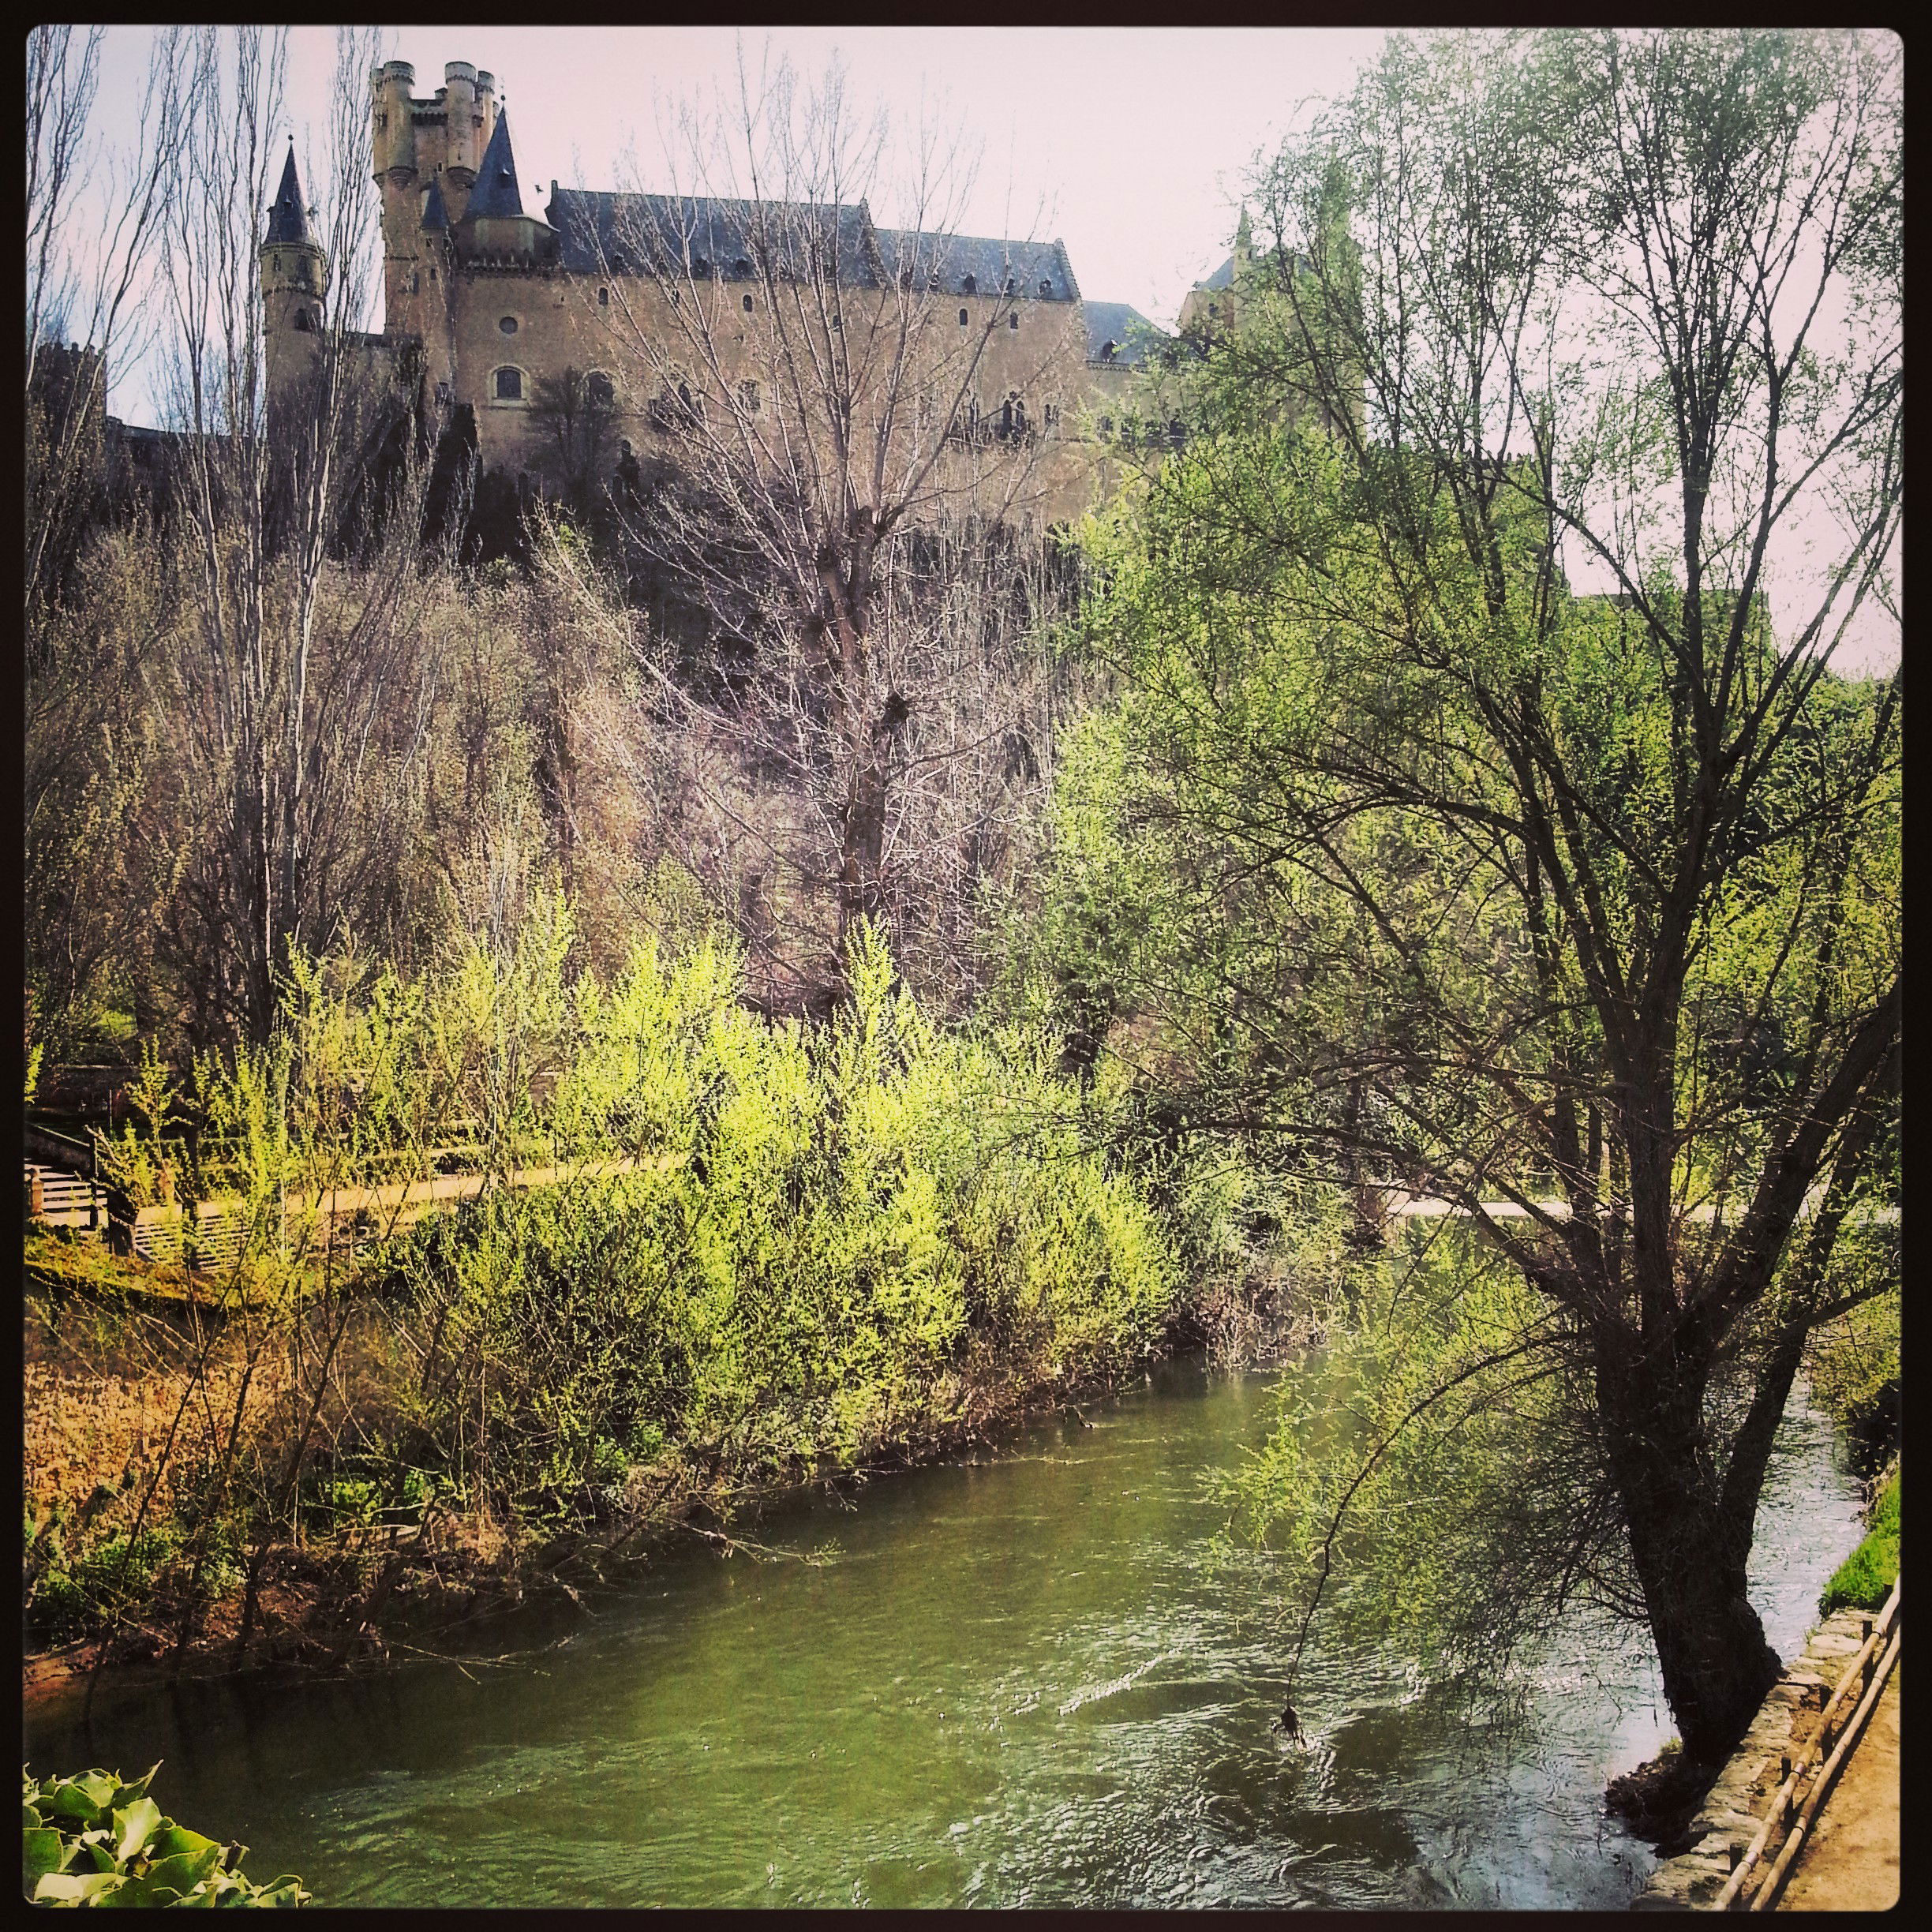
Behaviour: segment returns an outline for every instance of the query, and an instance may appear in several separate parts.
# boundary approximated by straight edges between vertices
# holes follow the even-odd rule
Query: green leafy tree
[[[1774,1434],[1811,1329],[1886,1285],[1899,1042],[1898,678],[1839,676],[1831,657],[1855,616],[1885,604],[1899,525],[1899,104],[1896,47],[1868,35],[1600,33],[1402,41],[1257,184],[1265,230],[1234,326],[1195,366],[1163,377],[1185,392],[1191,437],[1093,546],[1104,583],[1091,635],[1125,678],[1108,784],[1067,809],[1111,814],[1141,853],[1165,852],[1169,883],[1114,972],[1115,1039],[1173,1055],[1196,1122],[1264,1133],[1368,1193],[1417,1188],[1474,1218],[1524,1292],[1441,1286],[1421,1373],[1382,1376],[1355,1481],[1327,1485],[1286,1450],[1257,1478],[1257,1520],[1296,1526],[1318,1602],[1341,1518],[1404,1463],[1396,1448],[1466,1410],[1541,1472],[1535,1561],[1519,1546],[1526,1519],[1465,1468],[1464,1505],[1441,1518],[1514,1535],[1516,1608],[1584,1589],[1647,1622],[1689,1755],[1708,1762],[1729,1747],[1777,1672],[1745,1585],[1756,1507]],[[1829,550],[1808,586],[1790,563],[1800,537]],[[1565,565],[1608,586],[1578,595]]]

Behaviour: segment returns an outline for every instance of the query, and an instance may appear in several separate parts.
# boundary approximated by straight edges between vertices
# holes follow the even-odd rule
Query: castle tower
[[[431,298],[432,268],[441,283],[442,271],[425,241],[429,194],[435,188],[445,230],[461,221],[499,118],[493,76],[460,60],[446,63],[444,84],[429,100],[413,98],[414,68],[408,63],[395,60],[374,68],[371,77],[371,148],[373,175],[381,191],[384,264],[384,328],[391,334],[424,335],[440,308]]]
[[[265,236],[260,251],[265,371],[268,392],[271,398],[308,373],[314,365],[317,337],[325,326],[324,304],[331,275],[328,257],[314,238],[303,200],[291,142],[278,194],[270,209]]]

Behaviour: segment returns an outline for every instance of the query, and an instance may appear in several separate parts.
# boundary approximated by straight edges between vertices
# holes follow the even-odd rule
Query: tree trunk
[[[1622,1496],[1633,1559],[1658,1656],[1664,1690],[1688,1758],[1710,1766],[1720,1764],[1752,1720],[1781,1668],[1747,1593],[1750,1522],[1722,1509],[1700,1438],[1702,1377],[1679,1380],[1667,1413],[1638,1414],[1603,1385],[1618,1379],[1606,1376],[1600,1383],[1600,1410],[1610,1462]],[[1657,1384],[1641,1371],[1623,1382],[1626,1391]]]

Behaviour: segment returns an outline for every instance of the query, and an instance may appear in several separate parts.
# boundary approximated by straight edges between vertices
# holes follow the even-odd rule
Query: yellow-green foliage
[[[545,1185],[490,1189],[453,1214],[423,1221],[389,1250],[390,1305],[421,1352],[412,1459],[428,1451],[458,1481],[538,1515],[570,1510],[668,1447],[747,1474],[829,1454],[845,1461],[953,1420],[975,1371],[1000,1377],[1094,1372],[1151,1346],[1178,1286],[1155,1219],[1133,1182],[1085,1151],[1106,1093],[1080,1095],[1054,1075],[1046,1044],[1029,1035],[942,1032],[894,983],[891,960],[869,931],[853,947],[851,1004],[827,1028],[770,1024],[736,1000],[736,962],[708,942],[672,960],[646,945],[616,985],[562,982],[562,927],[542,923],[500,956],[478,950],[421,995],[420,1032],[451,1104],[474,1111],[491,1143],[541,1141],[565,1177]],[[534,1097],[530,1073],[541,1063],[555,1075],[546,1098]]]

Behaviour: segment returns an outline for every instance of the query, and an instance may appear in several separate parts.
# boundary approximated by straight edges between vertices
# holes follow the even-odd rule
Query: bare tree
[[[151,342],[155,320],[147,279],[174,189],[183,96],[184,34],[177,28],[159,32],[151,57],[132,149],[102,153],[91,129],[104,29],[39,25],[28,34],[25,138],[25,362],[27,507],[23,593],[31,648],[36,635],[36,615],[57,590],[102,486],[106,391],[114,366],[137,362]],[[88,196],[98,169],[102,177],[95,207]]]
[[[736,101],[711,116],[687,110],[671,143],[674,193],[578,198],[571,212],[594,223],[597,297],[584,296],[631,367],[647,372],[649,432],[664,451],[657,486],[627,507],[630,534],[703,614],[719,676],[680,702],[795,784],[827,852],[837,918],[829,956],[855,917],[892,912],[891,860],[912,862],[920,842],[892,810],[895,788],[954,756],[1002,758],[1012,721],[988,717],[971,743],[961,735],[958,692],[938,670],[963,642],[953,584],[938,561],[980,550],[975,567],[990,595],[1010,597],[1017,578],[994,591],[986,573],[1015,555],[985,533],[1017,525],[1040,506],[1043,394],[1079,356],[1079,313],[1061,256],[1052,245],[973,242],[957,233],[973,167],[959,137],[919,126],[897,146],[886,116],[856,111],[837,69],[808,87],[783,62],[754,78],[741,59]],[[867,196],[889,178],[904,196],[904,227],[876,227]],[[975,669],[972,697],[990,690]]]
[[[180,869],[187,875],[177,942],[185,954],[212,945],[223,965],[202,994],[200,1031],[238,1024],[250,1039],[266,1039],[289,948],[325,939],[339,900],[340,838],[392,685],[415,676],[407,660],[414,519],[395,518],[358,583],[331,601],[326,567],[331,556],[369,542],[380,512],[368,489],[377,438],[402,402],[389,358],[355,328],[367,309],[373,197],[358,106],[361,80],[379,47],[371,31],[339,36],[320,230],[311,230],[290,150],[268,236],[283,293],[264,305],[259,211],[269,208],[277,159],[271,137],[281,114],[286,48],[280,34],[241,28],[197,33],[182,189],[171,208],[167,283],[176,339],[172,395],[184,514],[193,541],[192,622],[167,714],[182,733]],[[333,655],[318,680],[317,642],[325,630]],[[266,354],[271,339],[279,358],[272,395]]]

